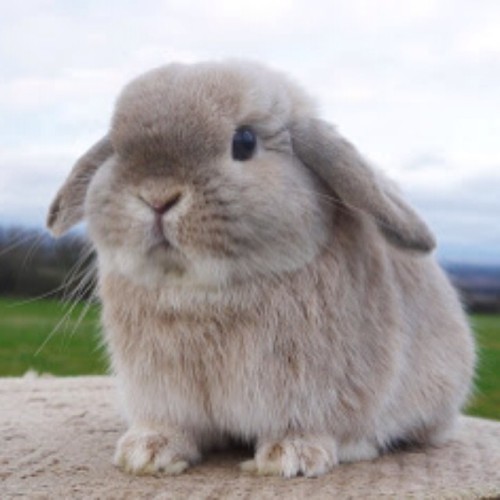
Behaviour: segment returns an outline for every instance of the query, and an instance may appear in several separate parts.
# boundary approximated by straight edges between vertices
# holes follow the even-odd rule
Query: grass
[[[56,375],[67,375],[100,374],[106,373],[107,365],[104,350],[100,345],[98,310],[97,306],[91,306],[83,317],[84,305],[76,304],[72,312],[62,321],[69,308],[56,301],[40,300],[26,303],[13,299],[0,299],[0,376],[19,376],[31,369],[41,373],[50,373]],[[479,362],[476,381],[476,391],[467,410],[468,414],[500,420],[500,315],[474,315],[471,319],[478,343]]]
[[[476,333],[476,337],[478,349],[478,365],[476,375],[475,391],[467,410],[468,414],[500,420],[500,315],[473,315],[471,318],[471,325]]]
[[[1,298],[0,303],[0,376],[19,376],[32,369],[39,373],[50,373],[55,375],[106,374],[107,366],[104,349],[100,346],[98,308],[92,305],[85,313],[83,304],[64,305],[60,302],[49,300],[38,300],[30,302],[19,300]]]

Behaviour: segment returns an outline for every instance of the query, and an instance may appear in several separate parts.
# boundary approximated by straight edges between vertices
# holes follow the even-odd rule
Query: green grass
[[[476,334],[476,338],[478,349],[478,364],[476,376],[475,392],[467,409],[467,413],[478,416],[500,420],[500,315],[473,315],[471,319],[471,324]]]
[[[0,303],[0,376],[19,376],[32,369],[39,373],[48,373],[59,375],[101,374],[106,373],[107,367],[105,352],[100,346],[98,311],[97,306],[92,306],[85,312],[85,304],[64,305],[60,302],[49,300],[38,300],[30,302],[19,300],[1,298]]]
[[[15,376],[22,375],[31,369],[41,373],[49,373],[57,375],[104,374],[107,369],[106,357],[100,345],[98,307],[92,306],[82,318],[83,304],[77,304],[71,314],[61,322],[69,308],[56,301],[40,300],[27,303],[13,299],[0,299],[0,376]],[[471,319],[477,337],[479,360],[476,382],[476,391],[467,410],[468,414],[500,420],[500,315],[474,315]]]

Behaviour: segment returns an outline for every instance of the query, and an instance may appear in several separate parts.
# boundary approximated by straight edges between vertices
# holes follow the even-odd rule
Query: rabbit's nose
[[[181,193],[177,192],[170,196],[166,199],[158,199],[152,200],[148,203],[155,212],[159,215],[163,215],[167,212],[179,202],[181,198]]]
[[[155,212],[159,215],[163,215],[178,203],[181,197],[180,193],[176,193],[165,200],[156,200],[152,203],[152,207]]]

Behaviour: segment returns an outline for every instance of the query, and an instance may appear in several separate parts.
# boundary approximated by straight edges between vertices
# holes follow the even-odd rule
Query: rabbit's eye
[[[234,159],[240,161],[244,161],[250,159],[253,155],[256,148],[257,143],[257,139],[255,134],[250,128],[246,127],[241,127],[236,130],[233,137],[232,146],[232,155]]]

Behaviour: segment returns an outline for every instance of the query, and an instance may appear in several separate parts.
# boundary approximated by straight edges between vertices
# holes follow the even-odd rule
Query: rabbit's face
[[[145,74],[128,85],[119,97],[109,133],[88,150],[77,162],[50,207],[47,223],[54,235],[61,235],[84,217],[98,252],[102,272],[115,271],[148,284],[163,284],[167,275],[170,281],[217,286],[262,274],[273,277],[302,267],[309,262],[342,231],[357,231],[347,223],[341,229],[334,219],[333,203],[342,207],[342,213],[363,214],[366,223],[376,224],[384,238],[392,245],[408,250],[428,252],[434,248],[434,237],[425,224],[390,184],[374,171],[353,146],[331,126],[317,117],[306,95],[284,76],[257,64],[229,62],[198,64],[192,66],[170,65]]]
[[[256,85],[255,79],[264,77],[254,69],[236,71],[232,68],[199,65],[190,67],[176,65],[153,71],[134,81],[125,89],[118,101],[110,136],[114,152],[95,174],[90,184],[85,203],[85,212],[91,236],[98,250],[101,266],[145,283],[161,283],[165,278],[215,286],[257,274],[278,274],[302,267],[314,257],[327,242],[329,211],[318,194],[324,188],[314,175],[294,156],[288,124],[292,114],[297,111],[297,96],[292,110],[290,91],[280,85],[281,80],[265,73],[267,80]]]

